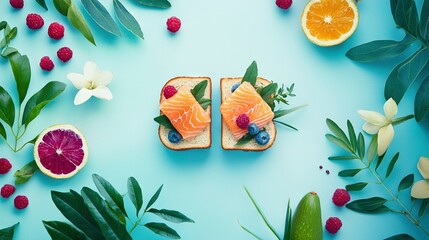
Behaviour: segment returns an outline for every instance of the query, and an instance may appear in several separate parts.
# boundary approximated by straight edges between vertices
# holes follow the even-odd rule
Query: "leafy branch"
[[[9,227],[2,229],[0,229],[0,239],[5,240],[13,240],[15,228],[19,225],[19,222]]]
[[[405,216],[409,221],[417,226],[429,237],[429,232],[425,229],[420,220],[426,210],[428,200],[423,200],[419,210],[418,217],[413,214],[412,209],[406,206],[399,198],[399,194],[405,190],[411,187],[414,181],[414,174],[410,174],[406,176],[400,181],[396,190],[392,190],[386,185],[386,181],[392,173],[399,158],[399,152],[395,154],[387,164],[387,168],[385,173],[381,174],[379,168],[384,161],[385,155],[377,156],[377,134],[373,136],[367,148],[366,149],[364,137],[362,133],[356,134],[353,126],[351,122],[347,121],[348,136],[332,119],[327,119],[326,123],[331,132],[325,135],[328,140],[347,152],[347,154],[329,157],[329,160],[336,161],[346,161],[357,160],[362,166],[361,168],[347,169],[341,171],[337,174],[341,177],[354,177],[362,171],[369,171],[375,180],[369,181],[362,181],[347,185],[346,188],[349,191],[362,191],[367,185],[372,183],[380,185],[391,199],[388,199],[378,196],[352,201],[346,205],[347,208],[360,213],[375,214],[387,212],[399,213]],[[399,210],[392,209],[385,204],[389,202],[394,203]],[[415,239],[411,237],[407,239]]]

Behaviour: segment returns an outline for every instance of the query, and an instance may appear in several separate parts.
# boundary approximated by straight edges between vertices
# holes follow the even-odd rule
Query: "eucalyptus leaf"
[[[367,151],[367,155],[368,165],[370,165],[373,161],[377,155],[378,142],[378,134],[375,134],[372,138]]]
[[[343,177],[352,177],[359,173],[362,169],[346,169],[348,170],[343,170],[338,173],[338,176]]]
[[[410,187],[411,187],[414,182],[414,174],[410,174],[408,175],[402,179],[398,187],[398,192],[406,189]]]
[[[368,182],[360,182],[358,183],[357,183],[346,185],[346,190],[349,191],[359,191],[365,188],[368,184]]]
[[[72,26],[82,33],[83,36],[89,41],[96,46],[94,38],[88,24],[80,11],[77,7],[72,1],[67,12],[67,17]]]
[[[143,225],[153,232],[161,236],[166,237],[170,239],[180,239],[180,237],[178,233],[176,231],[165,224],[163,223],[150,222]]]
[[[64,16],[66,16],[68,15],[68,11],[71,4],[71,0],[53,0],[54,5],[58,12]]]
[[[395,235],[385,239],[383,240],[415,240],[415,238],[407,234],[404,233],[402,234]]]
[[[325,134],[325,137],[330,141],[338,146],[351,153],[353,153],[353,152],[350,148],[348,144],[344,143],[343,141],[336,137],[331,134]]]
[[[171,122],[166,115],[161,115],[156,117],[155,116],[154,121],[155,121],[161,125],[167,128],[168,129],[174,129],[174,127]]]
[[[423,200],[422,201],[419,209],[419,213],[418,214],[420,219],[423,216],[426,210],[429,203],[429,199],[425,199]]]
[[[191,90],[192,95],[194,96],[197,101],[199,101],[204,95],[206,88],[208,84],[208,80],[204,80],[199,83],[192,89]]]
[[[175,223],[183,223],[185,222],[194,223],[194,220],[193,220],[186,216],[182,213],[178,211],[172,210],[163,209],[159,210],[154,208],[152,208],[147,211],[148,212],[152,213],[162,218],[167,221]]]
[[[85,240],[87,239],[84,234],[71,225],[70,224],[58,221],[42,221],[44,226],[46,229],[52,240]]]
[[[160,8],[164,9],[169,8],[171,7],[171,3],[167,0],[135,0],[140,4],[149,7]]]
[[[256,61],[253,61],[249,67],[247,69],[244,76],[243,77],[241,83],[245,82],[249,82],[252,86],[255,86],[257,79],[258,73],[258,69]]]
[[[128,11],[122,4],[119,0],[113,0],[114,8],[116,15],[117,16],[120,23],[128,30],[134,34],[144,40],[143,33],[138,22],[137,21]]]
[[[7,134],[5,129],[2,123],[0,121],[0,134],[6,142],[7,139]]]
[[[391,160],[389,164],[386,172],[386,178],[385,176],[386,180],[390,175],[393,170],[396,163],[399,157],[399,151],[398,154],[397,152]]]
[[[10,95],[4,88],[0,86],[0,118],[4,121],[11,127],[13,126],[15,118],[15,108],[12,97]]]
[[[93,174],[92,176],[93,180],[100,194],[105,198],[109,205],[115,213],[125,216],[127,216],[127,214],[125,210],[123,198],[121,194],[105,179],[97,174]]]
[[[330,160],[354,160],[358,158],[355,156],[332,156],[327,158]]]
[[[15,179],[15,183],[16,185],[25,183],[29,181],[29,180],[39,169],[35,161],[31,161],[25,165],[19,170],[17,170],[14,174]]]
[[[429,74],[423,81],[420,86],[416,94],[414,106],[414,109],[416,121],[421,121],[425,115],[426,115],[429,110]]]
[[[14,53],[10,55],[9,56],[9,60],[15,80],[16,82],[20,105],[21,105],[25,98],[27,93],[31,77],[31,69],[29,60],[27,56],[26,55],[22,55],[17,52]]]
[[[97,0],[81,0],[82,3],[84,7],[88,13],[97,24],[102,28],[108,32],[113,34],[117,36],[121,36],[121,34],[117,25],[105,7]]]
[[[420,20],[420,34],[422,38],[427,42],[425,43],[429,43],[429,0],[424,0],[423,3],[421,11]]]
[[[357,140],[355,131],[353,126],[351,122],[349,121],[351,120],[347,120],[347,124],[349,137],[350,142],[352,149],[352,150],[356,151],[357,144]]]
[[[347,208],[357,212],[364,213],[381,213],[391,211],[389,208],[384,205],[387,201],[386,199],[379,197],[374,197],[370,198],[357,200],[351,202],[346,205]]]
[[[248,134],[244,135],[241,139],[239,139],[235,145],[237,146],[241,146],[246,144],[250,142],[253,138],[254,139],[255,136],[252,135],[247,133]]]
[[[212,102],[212,100],[207,98],[202,98],[198,101],[202,108],[205,110],[209,107]]]
[[[138,216],[140,210],[141,210],[143,203],[143,197],[141,188],[138,182],[134,177],[130,177],[127,184],[128,192],[130,199],[135,207],[136,209],[136,216]]]
[[[351,147],[350,142],[343,130],[333,121],[331,119],[327,118],[326,121],[326,123],[328,127],[335,136],[344,143],[345,143],[350,150]]]
[[[9,227],[2,229],[0,229],[0,239],[3,240],[12,240],[14,237],[14,233],[15,229],[19,224],[19,222]]]
[[[145,211],[147,210],[155,203],[159,196],[163,187],[163,186],[162,184],[151,198],[148,203],[145,209]]]
[[[46,10],[48,10],[48,8],[46,4],[45,0],[36,0],[37,3]]]
[[[362,160],[365,156],[365,141],[362,133],[359,133],[358,137],[357,150],[359,156]]]

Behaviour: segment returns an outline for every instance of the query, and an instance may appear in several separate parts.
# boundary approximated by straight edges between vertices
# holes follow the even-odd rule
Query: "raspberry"
[[[173,96],[177,93],[177,89],[173,86],[169,85],[165,87],[163,93],[164,93],[164,97],[167,99]]]
[[[175,17],[172,17],[168,18],[168,19],[166,23],[167,25],[167,29],[171,32],[175,33],[176,32],[180,29],[181,25],[181,20],[179,18]]]
[[[17,195],[19,196],[16,196],[14,200],[14,204],[15,208],[19,209],[23,209],[27,207],[29,203],[28,199],[27,197],[22,195]]]
[[[24,1],[22,0],[11,0],[9,1],[11,6],[16,9],[22,9],[24,5]]]
[[[45,56],[41,58],[40,63],[41,64],[39,64],[42,69],[46,71],[50,71],[54,68],[54,64],[52,60],[47,56]]]
[[[11,163],[5,158],[0,158],[0,174],[5,174],[9,172],[12,167]]]
[[[1,195],[3,198],[7,198],[11,196],[15,191],[16,189],[13,185],[7,184],[5,184],[1,189]]]
[[[34,30],[39,29],[44,25],[44,21],[42,17],[40,15],[32,13],[31,13],[27,15],[26,19],[26,23],[29,28]]]
[[[276,4],[279,8],[286,9],[290,8],[290,7],[292,4],[292,0],[276,0]]]
[[[342,223],[340,219],[336,217],[331,217],[327,219],[325,226],[326,229],[329,233],[334,234],[338,232],[342,226]]]
[[[66,62],[70,60],[72,58],[73,54],[72,50],[70,48],[66,47],[64,47],[60,48],[57,52],[57,56],[62,62]]]
[[[54,22],[50,24],[48,28],[48,35],[53,39],[59,40],[59,39],[63,38],[64,34],[64,30],[65,30],[63,25],[62,25],[57,22]]]
[[[240,114],[236,120],[236,123],[239,128],[243,129],[247,129],[250,121],[248,116],[245,114]]]
[[[350,201],[350,195],[347,190],[343,189],[336,189],[336,190],[333,195],[332,200],[335,205],[340,207],[343,206]]]

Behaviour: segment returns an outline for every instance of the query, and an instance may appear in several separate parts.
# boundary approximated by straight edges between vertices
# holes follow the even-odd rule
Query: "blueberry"
[[[240,83],[237,83],[233,85],[231,89],[232,94],[240,85]]]
[[[253,136],[258,134],[259,133],[259,129],[257,125],[253,123],[248,125],[248,130],[249,134]]]
[[[262,131],[261,131],[257,134],[255,138],[257,143],[260,145],[264,145],[268,143],[270,139],[270,135],[264,130]]]
[[[168,138],[171,143],[177,143],[181,141],[182,139],[182,137],[180,133],[176,130],[170,130],[170,132],[168,134]]]

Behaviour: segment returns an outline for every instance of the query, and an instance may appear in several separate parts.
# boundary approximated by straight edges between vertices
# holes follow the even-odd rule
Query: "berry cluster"
[[[351,200],[350,195],[346,189],[336,189],[333,195],[332,200],[335,205],[339,207],[341,207],[348,203]],[[336,234],[339,231],[342,226],[342,221],[337,217],[329,217],[326,222],[325,227],[325,228],[328,232],[332,234]]]
[[[22,195],[17,195],[14,200],[14,204],[15,208],[19,209],[23,209],[27,207],[29,203],[28,199],[26,196]],[[6,184],[1,187],[0,193],[1,197],[6,198],[8,198],[15,193],[16,189],[14,185],[8,184]],[[9,172],[12,167],[12,164],[5,158],[0,158],[0,174],[5,174]]]

